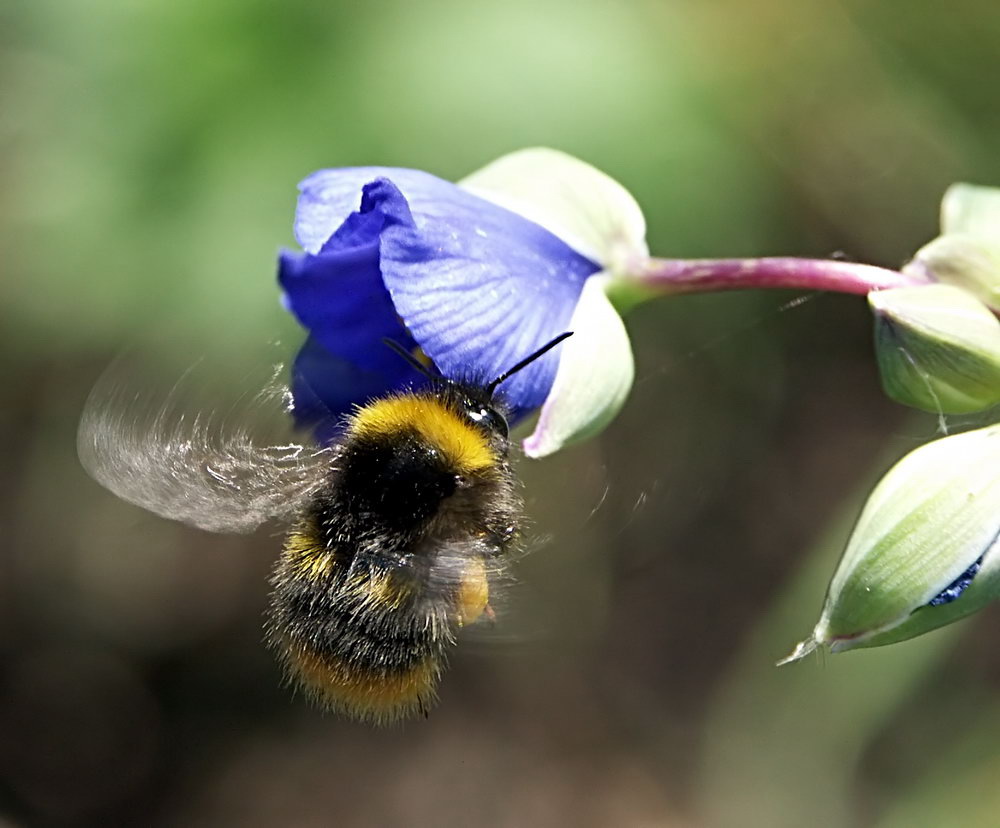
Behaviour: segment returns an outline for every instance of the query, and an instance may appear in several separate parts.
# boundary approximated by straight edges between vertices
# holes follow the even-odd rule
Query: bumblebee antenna
[[[400,343],[390,338],[385,337],[380,341],[401,357],[412,367],[421,374],[433,382],[439,382],[444,381],[442,377],[431,372],[429,368],[418,359]]]
[[[529,365],[566,339],[574,334],[571,330],[559,335],[549,342],[486,385],[485,389],[491,396],[499,385],[513,375]]]

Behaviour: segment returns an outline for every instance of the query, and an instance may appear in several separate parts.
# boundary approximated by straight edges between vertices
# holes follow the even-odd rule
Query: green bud
[[[904,272],[958,286],[970,291],[994,311],[1000,312],[1000,189],[959,183],[951,186],[944,196],[941,209],[941,235],[918,251],[913,260],[903,268]]]
[[[796,660],[823,645],[835,652],[859,647],[878,646],[916,636],[976,611],[1000,594],[1000,424],[940,439],[916,449],[895,465],[875,488],[863,510],[831,582],[821,616],[813,632],[783,663]]]
[[[887,395],[901,403],[938,414],[959,414],[979,411],[1000,403],[1000,320],[984,305],[968,292],[948,285],[937,284],[878,291],[869,294],[869,303],[875,315],[875,346],[883,387]]]
[[[941,213],[941,229],[943,235],[956,234],[968,234],[1000,245],[1000,188],[981,186],[962,183],[956,183],[949,187],[942,200]]]
[[[925,606],[912,613],[902,624],[858,643],[857,647],[876,647],[903,641],[955,622],[982,609],[988,604],[1000,598],[1000,544],[994,543],[989,554],[985,555],[979,569],[966,589],[960,593],[960,598],[933,606]]]
[[[962,234],[947,234],[939,237],[923,247],[905,268],[904,272],[928,276],[938,281],[966,289],[994,311],[1000,311],[1000,244],[992,245],[973,236]]]

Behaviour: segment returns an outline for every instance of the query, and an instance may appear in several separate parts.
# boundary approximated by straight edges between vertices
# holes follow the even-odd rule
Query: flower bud
[[[938,414],[958,414],[978,411],[1000,403],[1000,322],[989,309],[968,292],[948,285],[939,284],[877,291],[869,294],[869,303],[875,315],[875,344],[883,387],[888,396],[904,404]]]
[[[941,209],[941,224],[942,234],[966,233],[984,240],[1000,244],[1000,188],[975,185],[964,183],[957,183],[950,186],[943,197]]]
[[[827,645],[833,652],[864,646],[876,646],[916,636],[975,611],[1000,594],[1000,424],[943,438],[918,448],[898,462],[874,489],[865,506],[831,582],[822,613],[811,635],[784,661],[795,661],[818,647]]]
[[[919,250],[912,261],[904,268],[904,272],[921,274],[942,282],[966,289],[995,311],[1000,311],[1000,244],[992,245],[971,235],[961,234],[951,234],[938,237]]]
[[[967,289],[993,310],[1000,312],[1000,189],[959,183],[951,186],[944,196],[941,209],[941,235],[923,247],[903,269],[906,273],[947,283]]]

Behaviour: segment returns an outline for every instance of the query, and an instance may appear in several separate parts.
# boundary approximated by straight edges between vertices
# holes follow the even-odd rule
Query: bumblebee
[[[395,349],[431,380],[429,387],[379,398],[356,409],[343,423],[339,440],[327,447],[297,444],[259,445],[244,428],[221,429],[213,418],[179,411],[170,401],[150,417],[135,416],[134,399],[100,383],[89,399],[79,426],[78,448],[82,464],[95,479],[123,499],[162,515],[208,530],[246,532],[275,517],[292,523],[273,575],[265,637],[286,668],[289,679],[322,706],[353,718],[380,724],[427,712],[436,700],[437,687],[460,628],[492,614],[490,592],[519,543],[522,507],[509,457],[510,444],[504,407],[496,392],[501,383],[571,335],[567,331],[486,385],[441,378],[393,343]],[[256,397],[261,404],[288,394],[275,385]]]

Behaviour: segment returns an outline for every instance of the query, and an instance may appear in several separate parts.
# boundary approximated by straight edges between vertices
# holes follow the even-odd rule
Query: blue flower
[[[629,342],[620,318],[605,293],[617,274],[632,270],[647,257],[642,214],[630,195],[616,182],[583,162],[553,150],[533,149],[507,155],[455,185],[417,170],[375,167],[322,170],[302,181],[294,231],[305,253],[282,252],[278,274],[287,306],[311,334],[296,359],[293,375],[294,411],[299,422],[314,425],[321,439],[329,439],[341,415],[374,396],[427,382],[380,341],[386,337],[423,352],[444,376],[488,381],[563,332],[572,329],[576,335],[505,382],[499,391],[515,422],[541,408],[536,430],[524,442],[526,453],[540,457],[602,428],[619,409],[632,383],[633,367]]]

